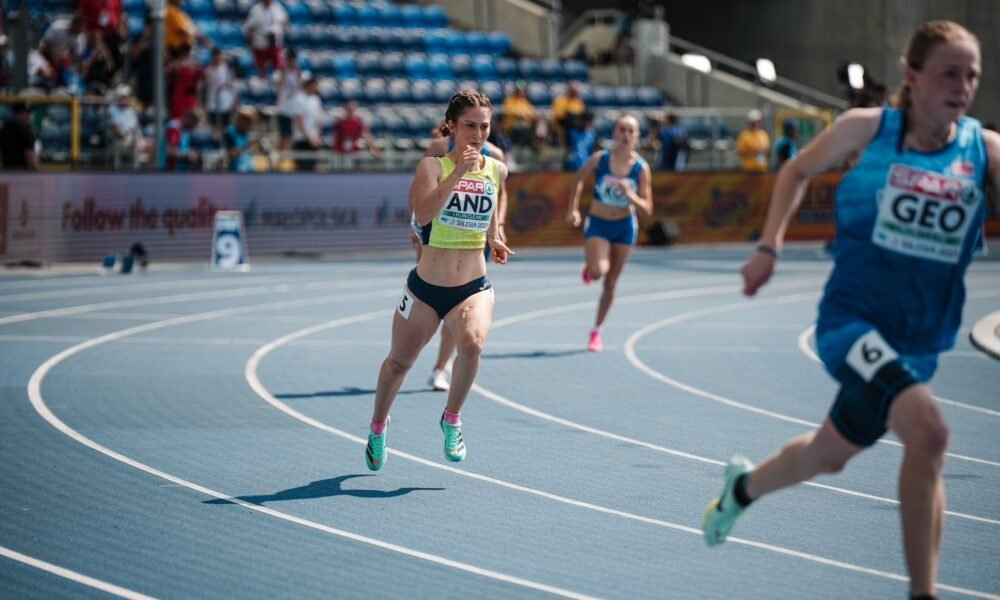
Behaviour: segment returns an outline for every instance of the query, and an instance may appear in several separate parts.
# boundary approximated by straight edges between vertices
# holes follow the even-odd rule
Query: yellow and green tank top
[[[483,169],[466,173],[456,184],[442,210],[433,220],[422,228],[422,243],[432,247],[448,249],[481,249],[485,247],[487,232],[498,201],[500,182],[500,171],[496,160],[484,155],[485,163]],[[442,168],[439,183],[449,176],[456,167],[448,156],[436,157]]]

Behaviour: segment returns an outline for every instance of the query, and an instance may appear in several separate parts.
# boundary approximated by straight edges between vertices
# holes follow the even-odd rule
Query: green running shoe
[[[375,471],[380,470],[387,459],[386,440],[388,422],[386,428],[381,435],[377,434],[370,430],[367,443],[365,456],[367,465],[370,470]]]
[[[451,425],[446,422],[443,413],[440,422],[440,426],[445,435],[444,450],[445,457],[449,460],[455,462],[463,460],[466,455],[466,449],[462,435],[461,425]]]
[[[707,546],[714,546],[724,542],[731,530],[737,518],[745,512],[745,508],[739,505],[734,496],[735,482],[739,476],[752,470],[753,466],[751,462],[742,456],[734,456],[730,460],[725,470],[725,484],[720,497],[712,501],[708,506],[704,514],[702,525]]]

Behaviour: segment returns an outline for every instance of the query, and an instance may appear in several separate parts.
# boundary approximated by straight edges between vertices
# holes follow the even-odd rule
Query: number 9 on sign
[[[245,241],[242,214],[238,211],[219,211],[215,213],[212,258],[212,268],[216,270],[247,270],[248,266],[244,246]]]

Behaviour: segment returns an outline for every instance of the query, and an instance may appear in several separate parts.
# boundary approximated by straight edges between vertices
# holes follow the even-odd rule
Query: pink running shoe
[[[581,274],[584,285],[590,285],[593,281],[588,272],[586,265],[584,265],[583,269]]]
[[[603,344],[600,332],[595,330],[591,331],[588,346],[588,350],[592,352],[601,352],[603,349]]]

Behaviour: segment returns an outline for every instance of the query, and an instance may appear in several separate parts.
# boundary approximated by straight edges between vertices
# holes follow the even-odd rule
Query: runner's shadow
[[[345,387],[340,390],[331,390],[297,394],[293,393],[281,394],[274,394],[275,397],[283,400],[292,399],[321,398],[326,397],[342,397],[366,395],[373,395],[377,391],[374,389],[367,389],[355,387]],[[400,390],[397,395],[415,394],[422,393],[426,390],[421,389],[419,390]]]
[[[511,353],[501,353],[483,354],[481,358],[486,359],[528,358],[552,358],[570,356],[587,352],[585,349],[574,349],[554,352],[546,351],[519,352]]]
[[[255,495],[239,496],[235,498],[252,504],[263,505],[269,502],[323,498],[337,496],[348,496],[360,498],[393,498],[405,495],[415,491],[441,491],[446,488],[431,488],[405,487],[390,491],[374,490],[342,489],[343,482],[353,478],[374,476],[366,474],[355,474],[311,482],[307,485],[284,490],[268,495]],[[226,504],[236,504],[232,500],[222,499],[205,500],[203,503],[219,505]]]

